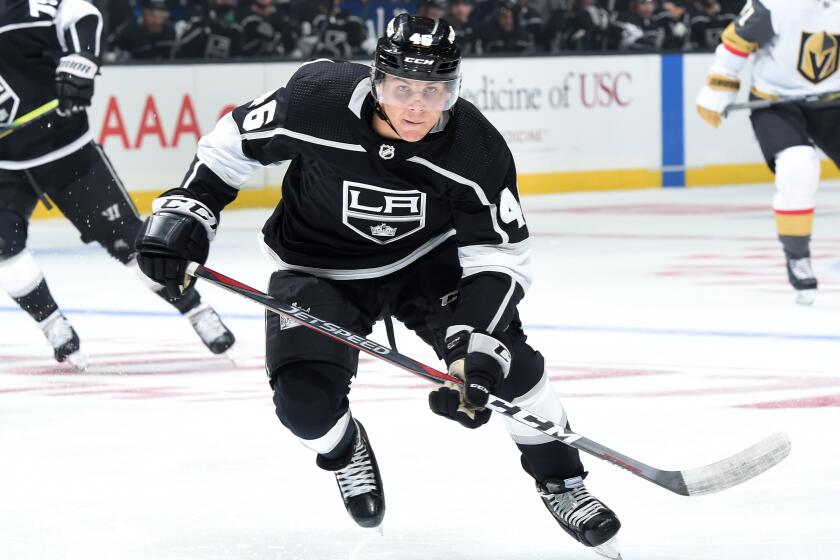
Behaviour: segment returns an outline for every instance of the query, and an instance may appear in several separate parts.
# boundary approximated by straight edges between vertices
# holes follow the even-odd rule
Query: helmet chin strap
[[[400,134],[396,129],[388,116],[385,112],[380,103],[377,100],[375,103],[375,112],[379,118],[386,122],[388,125],[401,140],[404,140]]]

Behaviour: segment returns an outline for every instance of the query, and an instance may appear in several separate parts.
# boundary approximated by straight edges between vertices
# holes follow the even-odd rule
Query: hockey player
[[[26,248],[29,220],[40,197],[45,200],[45,193],[79,231],[83,242],[96,241],[123,264],[136,269],[134,240],[142,223],[132,202],[100,146],[93,141],[85,109],[90,105],[99,62],[102,26],[101,14],[92,5],[82,0],[35,1],[13,0],[0,6],[0,125],[5,125],[58,97],[58,110],[0,140],[0,286],[36,321],[50,343],[59,362],[66,360],[83,369],[85,362],[76,332],[61,313],[33,256]],[[211,307],[201,303],[198,293],[170,299],[161,285],[150,283],[142,273],[141,278],[189,319],[197,333],[213,353],[223,352],[233,344],[234,338]]]
[[[214,131],[200,140],[197,155],[181,186],[162,194],[137,240],[140,267],[156,281],[174,287],[183,283],[186,261],[205,261],[222,210],[252,173],[283,160],[292,160],[283,182],[282,199],[262,230],[263,248],[279,269],[270,277],[269,294],[359,333],[370,333],[375,320],[391,313],[433,347],[452,373],[466,380],[466,392],[447,385],[429,394],[431,410],[472,429],[487,423],[491,411],[482,408],[491,392],[565,425],[567,417],[548,380],[542,356],[527,344],[516,306],[531,282],[528,232],[518,198],[515,165],[503,138],[471,103],[459,98],[460,56],[453,29],[444,21],[401,14],[390,22],[377,45],[373,66],[324,60],[305,63],[284,86],[239,107],[221,119]],[[351,414],[347,394],[358,367],[358,352],[269,314],[266,319],[266,364],[279,420],[317,455],[317,466],[334,473],[348,513],[363,528],[381,524],[385,508],[382,480],[369,439],[360,421]],[[621,526],[614,512],[587,491],[579,451],[507,420],[507,428],[521,451],[522,466],[534,478],[539,496],[563,529],[586,546],[597,546],[611,540]]]
[[[804,94],[840,91],[840,74],[838,70],[838,49],[840,45],[840,2],[833,0],[749,0],[737,20],[724,31],[705,85],[697,99],[697,109],[700,116],[713,127],[719,126],[723,110],[734,101],[740,87],[739,74],[751,54],[755,54],[752,82],[751,97],[769,99]],[[766,161],[775,176],[776,193],[773,201],[778,235],[785,253],[789,281],[797,293],[797,302],[806,305],[813,304],[817,283],[810,260],[810,246],[816,194],[820,178],[820,161],[818,147],[840,166],[840,108],[835,105],[787,103],[752,111],[751,122]]]

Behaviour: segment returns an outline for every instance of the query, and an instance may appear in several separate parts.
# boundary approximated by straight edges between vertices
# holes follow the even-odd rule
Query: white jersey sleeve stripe
[[[458,248],[459,260],[465,277],[485,272],[496,272],[504,274],[513,278],[520,284],[526,293],[532,283],[531,258],[529,239],[520,242],[497,245],[471,245]]]
[[[511,277],[511,284],[509,289],[502,301],[495,315],[491,321],[486,332],[493,333],[507,308],[514,293],[516,286],[516,280]]]
[[[97,8],[84,0],[64,0],[58,7],[54,20],[58,40],[63,49],[70,50],[65,40],[65,32],[71,29],[71,34],[75,33],[74,23],[87,16],[95,16],[98,20],[97,31],[101,33],[101,27],[102,17]],[[74,42],[78,43],[77,35],[73,35]],[[79,52],[78,45],[74,52]]]
[[[314,136],[297,132],[284,128],[279,128],[267,131],[247,133],[242,135],[242,140],[253,140],[270,138],[274,136],[285,136],[306,142],[334,148],[352,151],[362,152],[366,151],[364,147],[358,144],[352,144],[328,140]]]
[[[198,145],[197,156],[199,162],[204,164],[228,185],[238,189],[257,171],[263,167],[261,163],[246,156],[242,150],[242,137],[231,113],[227,113],[217,124],[213,131],[201,138]],[[197,162],[190,177],[194,178],[198,168]]]

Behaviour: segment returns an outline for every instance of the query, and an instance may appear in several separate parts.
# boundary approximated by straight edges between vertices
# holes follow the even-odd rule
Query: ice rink
[[[188,324],[97,246],[84,246],[66,220],[34,222],[29,241],[56,298],[77,329],[92,365],[83,375],[55,363],[43,335],[4,293],[0,298],[0,554],[2,560],[451,560],[593,560],[598,557],[568,537],[545,511],[499,419],[473,432],[434,416],[427,408],[428,382],[364,357],[351,396],[354,414],[365,423],[380,464],[388,503],[383,535],[356,527],[344,510],[332,475],[315,467],[314,456],[285,431],[275,416],[263,365],[263,321],[260,307],[206,284],[199,288],[236,333],[235,365],[206,351]],[[640,191],[528,197],[524,202],[532,239],[536,282],[519,309],[531,341],[546,356],[551,378],[577,432],[659,468],[695,468],[729,455],[774,432],[786,431],[794,442],[790,458],[760,477],[717,495],[687,498],[672,494],[597,459],[584,456],[590,490],[616,511],[624,525],[619,536],[625,560],[804,560],[840,558],[840,186],[832,184],[819,192],[812,255],[821,287],[813,308],[797,306],[786,280],[781,249],[775,235],[770,186]],[[207,265],[263,289],[271,269],[255,239],[267,211],[226,211]],[[398,349],[432,365],[440,364],[409,332],[398,328]],[[384,329],[371,337],[384,343]]]

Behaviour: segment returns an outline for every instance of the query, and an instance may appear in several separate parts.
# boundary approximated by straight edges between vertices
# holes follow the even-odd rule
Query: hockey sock
[[[355,422],[350,422],[347,429],[339,442],[333,449],[326,453],[320,454],[326,461],[332,461],[344,458],[348,456],[351,449],[353,449],[356,438],[357,430]]]
[[[20,306],[24,310],[32,316],[34,320],[40,322],[59,308],[53,298],[45,281],[41,270],[29,250],[25,250],[11,258],[0,260],[0,285]]]
[[[810,235],[787,235],[779,234],[779,239],[783,246],[786,256],[793,259],[798,259],[810,257]]]
[[[59,309],[51,294],[45,280],[42,279],[38,286],[28,294],[23,296],[14,298],[21,308],[28,313],[35,321],[41,322]]]

